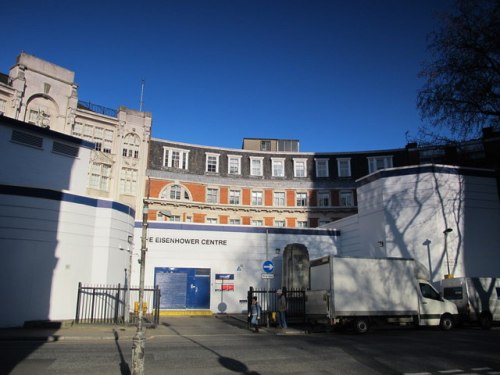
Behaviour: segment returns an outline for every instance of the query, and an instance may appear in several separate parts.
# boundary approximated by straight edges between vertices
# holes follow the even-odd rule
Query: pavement
[[[64,340],[123,340],[132,339],[136,334],[137,330],[135,325],[90,324],[75,324],[72,322],[59,323],[55,322],[47,322],[45,323],[33,324],[24,327],[8,328],[0,328],[0,341],[18,341],[22,340],[31,341],[52,342]],[[185,325],[190,325],[195,322],[192,320],[211,319],[221,319],[241,329],[247,329],[247,319],[245,315],[215,315],[208,317],[199,317],[191,316],[160,318],[160,324],[155,327],[146,327],[145,334],[146,339],[159,336],[168,336],[173,334],[171,326],[176,324]],[[279,329],[275,327],[264,327],[259,328],[261,334],[284,335],[298,335],[308,333],[301,327],[292,326],[286,329]],[[214,321],[215,324],[219,323]]]

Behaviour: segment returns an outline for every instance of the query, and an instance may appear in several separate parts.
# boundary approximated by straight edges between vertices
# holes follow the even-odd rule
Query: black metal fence
[[[137,324],[139,309],[139,288],[128,288],[120,285],[102,286],[85,286],[79,282],[75,323],[80,324]],[[152,325],[159,325],[160,288],[144,288],[143,320]]]
[[[250,287],[248,294],[248,310],[249,312],[252,297],[256,296],[264,315],[265,313],[264,319],[261,319],[261,324],[266,324],[271,325],[275,323],[273,319],[278,310],[278,298],[275,290],[257,289]],[[294,289],[288,290],[284,289],[284,292],[287,299],[287,309],[286,313],[287,323],[305,323],[306,319],[305,312],[305,290]]]

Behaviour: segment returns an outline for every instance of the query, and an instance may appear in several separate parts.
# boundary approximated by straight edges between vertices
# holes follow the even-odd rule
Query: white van
[[[443,279],[441,283],[442,294],[444,298],[454,302],[458,308],[460,321],[465,322],[478,323],[483,329],[487,329],[491,328],[493,322],[500,322],[500,279],[494,278],[473,278],[459,277],[457,278]]]

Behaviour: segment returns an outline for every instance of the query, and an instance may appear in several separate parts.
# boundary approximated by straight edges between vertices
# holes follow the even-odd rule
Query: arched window
[[[178,184],[173,184],[166,187],[161,191],[160,196],[161,199],[170,200],[179,200],[190,201],[191,199],[189,192],[186,188]]]

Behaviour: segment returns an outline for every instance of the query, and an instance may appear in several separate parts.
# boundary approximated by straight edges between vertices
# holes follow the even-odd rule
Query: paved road
[[[470,328],[444,332],[434,329],[379,329],[362,336],[349,333],[326,333],[304,334],[299,331],[292,331],[287,334],[271,329],[255,335],[246,329],[245,323],[231,318],[200,317],[190,318],[167,318],[161,326],[154,330],[148,330],[145,363],[146,374],[256,374],[413,374],[477,374],[500,375],[500,327],[487,331]],[[110,327],[107,334],[86,334],[81,330],[79,335],[70,330],[57,332],[59,340],[47,342],[30,338],[0,340],[0,374],[101,374],[130,374],[131,335],[133,331],[116,328],[117,340]]]

